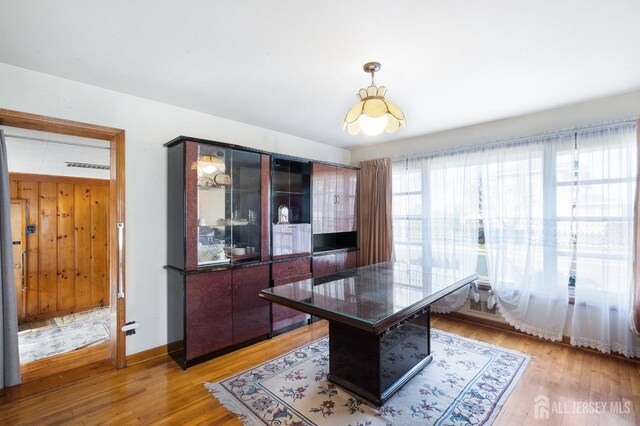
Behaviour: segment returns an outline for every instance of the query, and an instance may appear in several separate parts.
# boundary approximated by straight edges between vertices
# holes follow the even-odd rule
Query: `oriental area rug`
[[[488,425],[493,421],[525,369],[530,357],[525,354],[473,340],[432,328],[431,333],[431,347],[433,361],[407,383],[381,407],[371,406],[326,379],[329,368],[328,336],[237,375],[216,383],[205,383],[205,387],[228,409],[236,414],[246,425],[349,425],[354,426],[397,425]],[[412,343],[403,338],[391,346],[385,355],[399,362],[412,355]]]
[[[18,332],[20,364],[25,364],[107,341],[110,339],[110,307],[105,307],[55,318],[48,320],[46,325],[35,328],[28,328]]]

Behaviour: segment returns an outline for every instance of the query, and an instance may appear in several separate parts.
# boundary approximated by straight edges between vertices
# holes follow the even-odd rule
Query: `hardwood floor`
[[[328,330],[326,322],[322,321],[311,326],[296,330],[183,371],[165,355],[121,370],[102,373],[59,388],[0,405],[0,425],[26,424],[176,424],[241,425],[240,421],[205,390],[202,382],[220,380],[326,335]],[[640,363],[602,355],[598,353],[435,315],[432,324],[437,328],[532,355],[531,362],[494,423],[498,425],[542,424],[559,425],[640,425]],[[539,395],[544,395],[559,408],[571,409],[573,402],[608,402],[605,414],[573,414],[551,413],[549,420],[543,421],[534,419],[534,399]],[[632,414],[611,414],[609,408],[613,402],[632,404]],[[589,411],[590,405],[577,406],[584,411]]]
[[[107,342],[79,349],[25,364],[21,366],[21,372],[22,382],[25,383],[45,379],[52,375],[66,372],[78,367],[95,363],[109,360],[109,343]]]

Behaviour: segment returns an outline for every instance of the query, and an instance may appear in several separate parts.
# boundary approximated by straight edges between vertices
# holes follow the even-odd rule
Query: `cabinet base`
[[[271,338],[279,335],[284,334],[295,329],[305,326],[310,324],[310,319],[306,319],[302,321],[300,321],[295,323],[281,328],[277,330],[274,330],[271,334]]]
[[[226,354],[243,348],[270,338],[269,334],[265,334],[244,342],[234,345],[188,360],[185,359],[183,348],[175,350],[169,354],[183,370],[193,366],[210,360]],[[179,345],[179,343],[177,342],[171,345]]]

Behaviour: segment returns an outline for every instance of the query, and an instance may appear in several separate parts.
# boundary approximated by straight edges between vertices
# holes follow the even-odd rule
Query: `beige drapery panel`
[[[359,180],[359,267],[391,260],[393,243],[392,238],[392,212],[391,208],[392,198],[392,164],[390,158],[385,158],[366,161],[360,163]]]
[[[633,262],[634,280],[634,311],[632,324],[634,330],[637,335],[640,335],[640,258],[639,260],[640,252],[640,120],[638,120],[636,128],[637,135],[636,140],[637,148],[636,152],[637,168],[634,208],[634,258]]]

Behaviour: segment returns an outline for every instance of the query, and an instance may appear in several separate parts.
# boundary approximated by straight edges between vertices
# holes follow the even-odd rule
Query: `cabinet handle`
[[[21,273],[22,287],[22,291],[25,292],[27,291],[26,281],[25,266],[25,262],[26,250],[22,250],[21,253]]]
[[[337,195],[334,195],[333,199],[334,197],[334,204],[337,204]]]
[[[124,233],[124,223],[117,223],[118,239],[118,287],[117,298],[120,299],[125,297],[123,286],[123,255]]]
[[[340,202],[340,195],[338,195],[340,194],[336,195],[337,201],[336,205],[337,204],[341,203]]]

